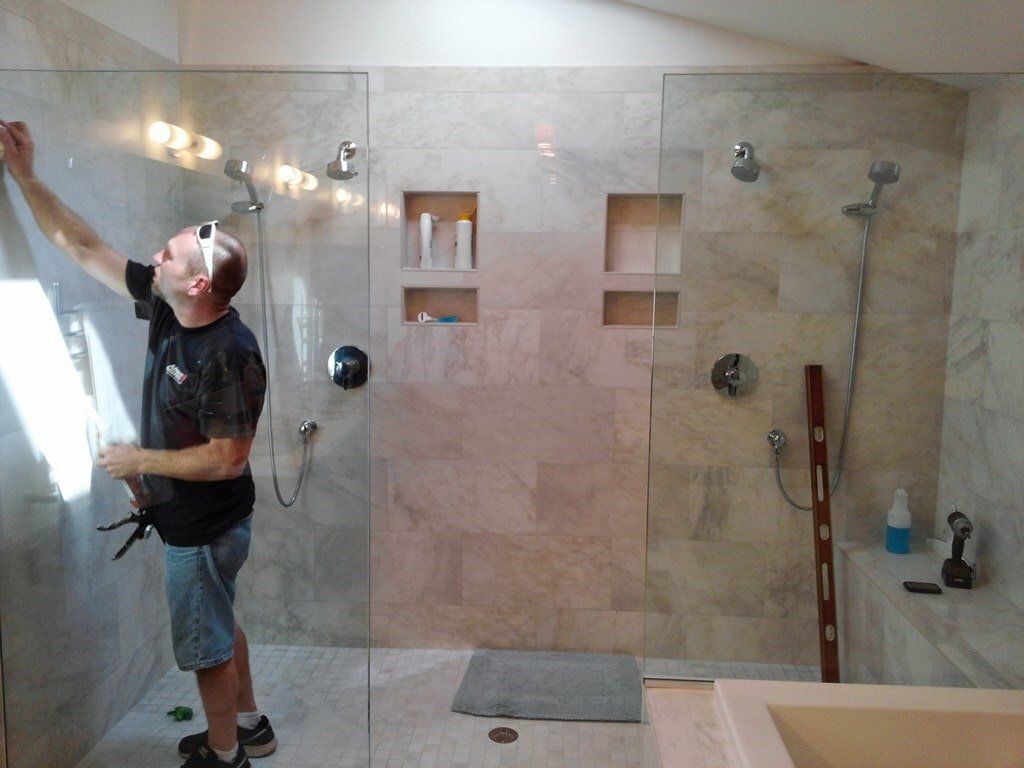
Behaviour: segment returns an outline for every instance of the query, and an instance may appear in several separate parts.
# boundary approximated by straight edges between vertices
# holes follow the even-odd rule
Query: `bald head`
[[[244,247],[237,237],[221,229],[217,229],[214,243],[213,264],[212,296],[217,303],[226,307],[244,284],[247,274],[247,255]],[[192,262],[193,274],[205,274],[206,268],[201,250],[197,244]]]

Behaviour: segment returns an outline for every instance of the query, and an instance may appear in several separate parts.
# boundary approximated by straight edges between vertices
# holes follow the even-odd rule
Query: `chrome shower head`
[[[883,187],[898,181],[900,177],[900,165],[893,161],[877,161],[871,164],[868,177],[875,184],[867,202],[847,205],[842,208],[843,213],[856,216],[871,217],[877,215],[877,207]]]
[[[357,147],[354,141],[344,141],[339,145],[336,156],[336,159],[328,163],[326,173],[329,178],[340,181],[345,181],[350,180],[358,175],[357,171],[353,170],[349,162],[356,155]]]
[[[899,163],[892,161],[875,161],[871,166],[869,173],[869,179],[878,184],[883,185],[893,183],[899,180],[901,171]]]
[[[242,182],[252,182],[252,174],[251,167],[247,161],[234,159],[230,159],[225,162],[224,172],[231,179]]]
[[[889,161],[877,161],[871,164],[869,172],[869,178],[875,185],[868,202],[869,206],[876,206],[882,190],[883,186],[897,182],[900,177],[900,167],[897,162]]]
[[[734,177],[743,182],[753,182],[757,180],[761,169],[754,157],[754,148],[749,142],[741,141],[734,146],[734,154],[736,158],[732,165],[731,172]]]
[[[258,210],[262,210],[263,206],[259,199],[252,181],[253,176],[250,164],[244,160],[230,159],[225,162],[224,172],[231,179],[245,184],[250,200],[232,203],[231,207],[233,211],[241,213],[248,213]]]

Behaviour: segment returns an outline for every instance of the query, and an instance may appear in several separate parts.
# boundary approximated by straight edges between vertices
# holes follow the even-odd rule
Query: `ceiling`
[[[1024,72],[1024,0],[622,0],[633,4],[808,50],[833,55],[902,72],[925,73],[964,72]]]

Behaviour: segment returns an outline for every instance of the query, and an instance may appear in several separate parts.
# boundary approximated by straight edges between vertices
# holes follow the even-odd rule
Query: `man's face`
[[[163,250],[154,254],[153,260],[156,267],[152,286],[153,292],[170,303],[185,301],[189,295],[200,291],[196,283],[205,277],[205,273],[197,275],[193,271],[193,261],[198,247],[198,243],[195,226],[180,231],[169,240]]]

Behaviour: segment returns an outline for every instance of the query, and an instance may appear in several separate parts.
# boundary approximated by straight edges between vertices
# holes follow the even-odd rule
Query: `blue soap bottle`
[[[910,538],[911,516],[908,504],[908,496],[905,489],[899,488],[895,492],[892,506],[887,514],[886,549],[890,552],[898,554],[908,554],[910,547]]]

